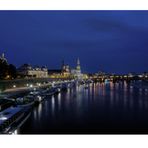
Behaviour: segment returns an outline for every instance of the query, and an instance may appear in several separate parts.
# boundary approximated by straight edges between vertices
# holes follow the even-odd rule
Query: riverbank
[[[52,85],[50,84],[43,84],[39,86],[26,87],[28,86],[24,87],[19,87],[7,89],[2,92],[1,95],[5,95],[6,96],[11,97],[21,94],[27,93],[31,91],[36,89],[49,87]]]
[[[49,83],[61,81],[69,80],[71,79],[64,79],[66,78],[61,79],[55,78],[25,78],[23,79],[6,80],[0,80],[0,91],[1,93],[15,90],[15,88],[22,89],[27,89],[25,88],[29,89],[27,87],[37,86],[41,85],[45,85]]]

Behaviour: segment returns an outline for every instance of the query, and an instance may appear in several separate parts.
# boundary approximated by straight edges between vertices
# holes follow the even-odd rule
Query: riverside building
[[[40,66],[32,67],[32,66],[28,64],[26,64],[22,65],[20,68],[19,67],[17,71],[19,76],[29,78],[47,78],[48,76],[48,69],[45,67],[38,67]]]

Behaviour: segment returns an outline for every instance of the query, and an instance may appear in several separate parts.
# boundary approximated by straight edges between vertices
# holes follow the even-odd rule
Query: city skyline
[[[5,53],[9,63],[16,65],[18,67],[25,63],[29,63],[32,65],[46,65],[49,69],[58,68],[61,66],[61,61],[63,60],[72,67],[75,67],[75,61],[79,56],[83,72],[97,72],[100,70],[111,73],[124,73],[133,72],[140,73],[146,71],[148,66],[147,61],[147,50],[148,46],[147,42],[148,28],[148,11],[0,11],[0,18],[2,21],[0,25],[1,36],[0,41],[0,51]]]

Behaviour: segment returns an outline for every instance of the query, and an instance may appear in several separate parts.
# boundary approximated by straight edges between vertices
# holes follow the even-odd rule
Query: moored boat
[[[34,100],[35,104],[39,104],[40,103],[44,100],[44,96],[36,95],[38,96],[34,96]]]
[[[5,110],[1,112],[0,113],[0,134],[8,134],[12,132],[10,131],[12,131],[22,124],[26,118],[28,118],[30,114],[30,107],[11,107],[9,108],[8,108]]]
[[[4,98],[6,99],[2,98],[4,99],[0,99],[0,112],[12,106],[15,106],[15,102],[12,100],[8,99]]]
[[[31,95],[26,95],[28,96],[21,97],[16,99],[16,105],[20,107],[22,107],[33,106],[35,102],[34,97]]]

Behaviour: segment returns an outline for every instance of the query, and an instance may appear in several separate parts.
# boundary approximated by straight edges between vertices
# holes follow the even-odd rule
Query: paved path
[[[19,87],[8,89],[5,90],[2,94],[6,95],[11,96],[21,93],[33,90],[35,88],[41,88],[50,86],[50,84],[43,84],[39,86],[27,87]]]

